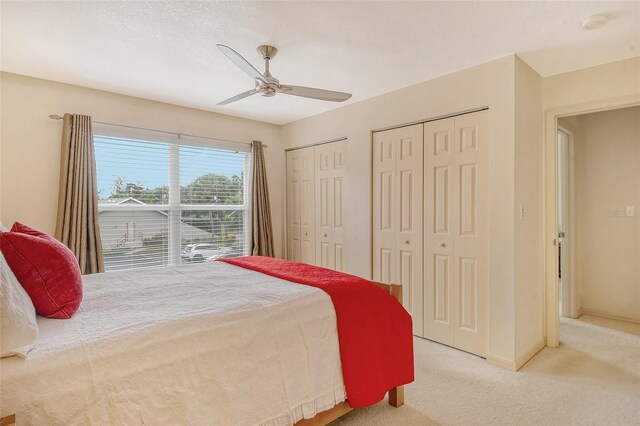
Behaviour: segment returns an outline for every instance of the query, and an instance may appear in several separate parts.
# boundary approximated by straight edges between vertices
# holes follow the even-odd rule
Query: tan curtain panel
[[[69,248],[75,255],[78,260],[82,274],[90,274],[104,271],[102,247],[98,221],[98,199],[95,156],[92,129],[91,117],[83,115],[65,114],[63,124],[58,209],[55,237]]]
[[[252,156],[251,199],[252,235],[252,255],[275,257],[273,238],[269,196],[266,172],[262,142],[258,141],[253,141],[251,150]]]

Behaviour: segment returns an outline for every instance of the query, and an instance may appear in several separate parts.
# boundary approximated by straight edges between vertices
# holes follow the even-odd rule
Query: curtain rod
[[[240,144],[251,145],[251,143],[207,137],[195,135],[152,129],[118,124],[96,121],[92,120],[94,123],[111,126],[154,132],[175,135],[180,139],[182,135],[183,136],[202,139]],[[65,118],[61,115],[55,114],[50,114],[48,118],[55,120],[61,120]],[[263,144],[264,149],[269,145]]]

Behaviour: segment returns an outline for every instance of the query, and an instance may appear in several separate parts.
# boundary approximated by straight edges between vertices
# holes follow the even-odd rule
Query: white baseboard
[[[514,372],[519,370],[523,366],[540,351],[546,346],[546,342],[544,338],[531,347],[514,361],[504,358],[497,356],[487,355],[486,360],[488,363]]]
[[[640,324],[640,319],[629,318],[620,316],[613,315],[600,311],[587,308],[581,308],[581,313],[584,315],[588,315],[595,316],[608,319],[633,323]]]
[[[487,355],[486,360],[488,363],[514,372],[517,371],[515,362],[509,360],[501,357],[489,355]]]
[[[516,360],[515,366],[517,371],[546,346],[546,342],[544,338],[532,346],[524,353],[519,357]]]

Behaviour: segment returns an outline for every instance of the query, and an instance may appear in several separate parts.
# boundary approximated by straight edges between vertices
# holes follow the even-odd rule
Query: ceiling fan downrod
[[[257,49],[258,53],[262,56],[265,63],[265,72],[262,74],[267,83],[261,82],[256,78],[256,89],[261,96],[268,97],[274,97],[279,87],[279,81],[270,74],[270,60],[275,57],[278,51],[275,47],[268,45],[260,45]]]

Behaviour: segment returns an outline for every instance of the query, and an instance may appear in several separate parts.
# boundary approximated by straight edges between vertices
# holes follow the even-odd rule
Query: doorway
[[[545,300],[546,338],[548,346],[557,347],[560,341],[560,315],[575,318],[582,313],[595,314],[599,312],[585,312],[580,300],[585,298],[581,293],[580,272],[576,274],[576,241],[580,241],[580,248],[586,243],[580,240],[581,236],[590,236],[591,231],[581,234],[574,229],[575,223],[581,221],[575,218],[576,210],[582,213],[585,209],[575,203],[575,181],[583,178],[575,176],[573,151],[575,143],[574,133],[564,125],[569,117],[599,112],[610,111],[640,106],[640,96],[630,97],[593,102],[547,110],[545,117],[546,126],[545,137],[545,275]],[[609,203],[609,208],[589,206],[590,211],[598,213],[598,220],[602,220],[608,213],[607,219],[622,215],[636,215],[638,207],[621,200]],[[616,189],[623,180],[608,183],[606,188]],[[616,282],[617,276],[608,277],[608,283]],[[604,293],[603,299],[609,299],[610,293]],[[604,248],[596,246],[596,251]],[[640,233],[636,237],[640,242]],[[611,319],[617,315],[608,315]],[[626,319],[622,316],[616,319]]]

